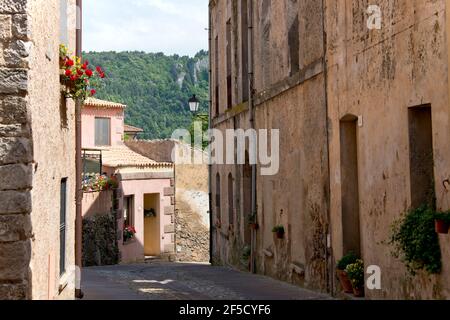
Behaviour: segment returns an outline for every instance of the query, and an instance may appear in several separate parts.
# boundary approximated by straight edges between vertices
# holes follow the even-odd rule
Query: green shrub
[[[355,263],[360,258],[353,252],[349,252],[349,253],[339,260],[337,264],[337,268],[340,270],[345,270],[348,265]]]
[[[431,208],[427,206],[423,206],[419,208],[411,210],[397,221],[394,223],[390,243],[395,246],[394,256],[400,257],[405,264],[409,272],[414,276],[418,270],[425,270],[430,274],[437,274],[441,272],[442,265],[441,260],[441,254],[438,236],[435,230],[435,220],[438,214]]]

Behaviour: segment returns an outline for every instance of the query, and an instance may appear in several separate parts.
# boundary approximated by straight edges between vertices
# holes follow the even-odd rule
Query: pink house
[[[134,152],[124,144],[124,115],[125,105],[91,98],[86,101],[82,113],[82,138],[85,176],[89,174],[102,174],[108,177],[114,177],[118,183],[118,188],[115,194],[118,200],[116,204],[110,202],[112,191],[85,190],[83,201],[83,216],[87,217],[97,214],[110,213],[112,208],[116,213],[118,238],[118,244],[122,263],[128,263],[142,261],[148,256],[161,256],[175,253],[174,200],[174,169],[172,164],[158,162]],[[124,239],[124,230],[125,226],[135,227],[136,233],[133,239],[129,240]]]

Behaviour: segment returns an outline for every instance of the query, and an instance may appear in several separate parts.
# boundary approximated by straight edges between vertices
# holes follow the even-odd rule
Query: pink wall
[[[119,145],[123,143],[122,139],[124,130],[124,110],[120,108],[101,108],[97,107],[85,106],[82,111],[82,148],[96,148],[95,143],[95,118],[100,117],[111,118],[111,145],[114,146]]]
[[[100,192],[96,192],[84,193],[82,201],[82,214],[83,218],[92,216],[98,214],[107,214],[111,212],[112,206],[112,191],[104,191]]]
[[[167,188],[171,186],[170,179],[154,179],[150,180],[143,180],[121,181],[121,187],[124,197],[134,195],[134,217],[136,233],[135,241],[124,246],[121,240],[119,243],[119,248],[122,255],[121,262],[128,263],[144,260],[144,194],[160,194],[160,210],[158,213],[160,216],[160,233],[161,237],[160,241],[161,253],[164,253],[164,245],[172,243],[171,234],[164,234],[164,226],[172,224],[171,216],[165,215],[163,208],[171,205],[171,198],[164,196],[164,188]],[[123,217],[119,223],[121,229],[123,226]],[[123,204],[121,201],[120,205],[122,208]]]

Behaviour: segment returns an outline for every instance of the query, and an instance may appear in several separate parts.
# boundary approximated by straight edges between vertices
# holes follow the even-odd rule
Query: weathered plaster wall
[[[60,93],[59,69],[60,19],[60,1],[39,1],[29,1],[29,16],[32,29],[32,47],[29,59],[30,70],[29,77],[29,96],[32,136],[34,153],[33,158],[34,170],[32,196],[32,211],[31,215],[33,228],[31,268],[32,294],[33,299],[73,298],[74,290],[69,286],[59,294],[59,286],[66,286],[68,273],[60,276],[59,263],[59,249],[60,185],[63,178],[68,178],[66,232],[66,267],[68,272],[75,263],[74,259],[75,183],[75,140],[74,103],[70,99],[63,104]],[[67,14],[68,27],[67,28],[69,49],[75,53],[75,0],[69,0]]]
[[[328,184],[325,80],[323,72],[323,47],[322,8],[321,1],[265,1],[253,1],[254,49],[255,129],[280,129],[280,170],[275,176],[261,176],[259,165],[257,179],[257,211],[260,228],[256,233],[256,272],[315,289],[327,291],[327,254],[326,241],[328,229]],[[251,195],[248,174],[243,165],[213,165],[212,181],[214,221],[220,220],[220,226],[215,225],[213,231],[213,252],[215,262],[248,269],[248,263],[242,257],[246,247],[250,244],[248,227],[249,207]],[[236,21],[236,10],[225,1],[211,1],[213,28],[213,38],[219,37],[219,62],[218,69],[220,93],[219,99],[220,113],[213,120],[213,126],[221,131],[238,128],[250,129],[250,118],[246,102],[239,99],[243,97],[242,86],[233,86],[233,108],[226,110],[227,101],[226,78],[226,47],[225,26],[227,20]],[[281,223],[286,229],[285,240],[276,240],[271,228]],[[232,43],[240,41],[242,27],[233,28]],[[233,178],[233,204],[229,200],[229,173]],[[243,77],[235,74],[242,62],[242,57],[233,63],[233,76]],[[231,204],[233,208],[234,224],[230,224],[229,214]],[[298,29],[298,39],[288,31]],[[216,61],[215,52],[213,47],[211,61]],[[217,186],[217,173],[220,178],[220,187]],[[217,66],[213,65],[213,80]]]
[[[327,47],[330,151],[332,239],[335,260],[342,258],[341,190],[339,120],[347,114],[362,117],[362,124],[357,128],[358,164],[362,253],[366,266],[379,265],[382,271],[382,290],[366,291],[368,298],[393,298],[429,299],[448,298],[450,294],[450,244],[448,236],[440,236],[442,252],[443,271],[441,276],[430,276],[423,274],[410,278],[401,262],[391,256],[392,247],[385,243],[389,239],[391,223],[411,206],[409,164],[408,107],[431,103],[433,125],[434,169],[435,187],[438,209],[449,209],[449,193],[443,188],[442,181],[449,178],[449,151],[448,136],[449,132],[447,46],[446,34],[445,1],[378,1],[382,11],[382,29],[370,31],[366,26],[368,0],[353,1],[331,1],[327,3],[326,14]]]
[[[60,284],[59,267],[59,239],[60,183],[62,178],[69,177],[67,216],[67,253],[66,262],[67,266],[74,265],[74,201],[70,201],[74,196],[74,139],[73,104],[67,103],[67,110],[60,109],[59,63],[59,24],[60,14],[59,1],[45,1],[7,0],[0,3],[0,168],[0,199],[0,298],[23,298],[46,299],[73,297],[73,292],[65,290],[59,294],[58,289]],[[75,29],[69,27],[71,49],[74,50]],[[74,6],[75,1],[70,0],[69,7]],[[44,74],[47,81],[41,81]]]

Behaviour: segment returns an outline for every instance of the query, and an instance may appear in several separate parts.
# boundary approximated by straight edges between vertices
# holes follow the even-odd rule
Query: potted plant
[[[284,226],[280,225],[278,225],[276,226],[272,229],[273,234],[274,233],[275,233],[278,239],[283,239],[284,237],[285,231]]]
[[[249,220],[249,224],[250,228],[254,230],[258,230],[259,228],[259,226],[257,222],[257,218],[255,214],[251,214]]]
[[[363,297],[364,295],[364,262],[360,259],[358,259],[355,263],[351,264],[348,265],[345,270],[351,282],[353,288],[353,292],[355,297]]]
[[[135,228],[131,226],[125,226],[123,233],[123,238],[124,242],[127,242],[134,239],[136,232]]]
[[[449,233],[450,225],[450,213],[448,212],[444,212],[446,213],[436,213],[435,218],[435,228],[437,233],[442,234],[447,234]]]
[[[345,270],[346,270],[347,266],[354,263],[358,260],[358,257],[352,252],[351,252],[346,255],[340,260],[338,261],[337,266],[337,275],[341,284],[342,287],[345,293],[353,293],[353,287],[351,282]]]

